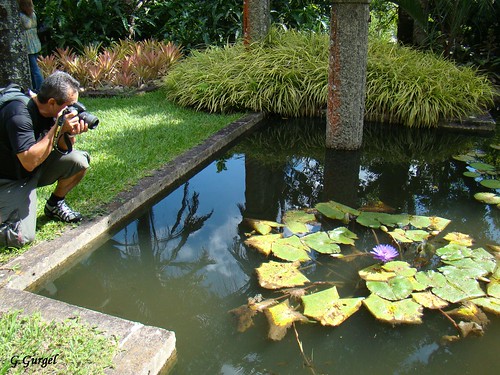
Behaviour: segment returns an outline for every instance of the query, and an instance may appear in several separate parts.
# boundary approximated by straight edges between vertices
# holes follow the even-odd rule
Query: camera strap
[[[73,148],[72,143],[70,139],[70,134],[66,132],[62,134],[67,150],[63,150],[59,148],[58,144],[61,136],[61,131],[64,121],[64,115],[62,115],[57,118],[56,123],[56,129],[53,140],[53,148],[60,153],[64,155],[64,154],[68,154],[71,152]]]

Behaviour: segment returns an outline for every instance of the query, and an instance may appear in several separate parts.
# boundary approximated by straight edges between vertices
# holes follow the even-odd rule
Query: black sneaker
[[[78,222],[82,220],[82,216],[80,213],[73,210],[66,204],[65,200],[60,200],[56,206],[52,206],[47,202],[44,209],[44,212],[47,217],[59,220],[63,222],[69,223],[73,223]]]

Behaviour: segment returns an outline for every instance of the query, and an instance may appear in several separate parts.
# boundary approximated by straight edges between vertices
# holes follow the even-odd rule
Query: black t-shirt
[[[40,113],[34,101],[30,100],[27,105],[18,100],[13,100],[5,105],[0,111],[0,178],[15,180],[24,178],[30,176],[34,172],[29,172],[24,169],[16,154],[27,150],[45,136],[54,123],[54,119],[43,117]]]

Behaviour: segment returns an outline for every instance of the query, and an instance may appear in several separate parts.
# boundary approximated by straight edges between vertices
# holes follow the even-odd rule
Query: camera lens
[[[78,114],[79,118],[88,124],[89,129],[93,129],[97,127],[99,123],[99,121],[98,117],[87,112],[82,112]]]

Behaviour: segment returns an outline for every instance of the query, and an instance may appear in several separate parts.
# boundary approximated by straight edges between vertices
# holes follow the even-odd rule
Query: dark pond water
[[[315,206],[319,202],[334,200],[356,208],[378,200],[400,212],[449,218],[452,222],[446,230],[470,234],[476,241],[475,246],[500,243],[500,210],[474,200],[473,193],[487,190],[472,179],[463,178],[466,163],[453,160],[450,156],[478,147],[485,148],[495,140],[446,133],[401,131],[373,125],[366,131],[363,149],[357,152],[326,151],[321,145],[325,130],[320,121],[287,122],[269,120],[269,125],[208,166],[115,232],[111,239],[59,278],[46,284],[39,294],[113,315],[175,331],[177,339],[178,361],[173,374],[497,374],[500,334],[500,319],[489,313],[490,323],[484,336],[470,338],[447,345],[441,345],[441,336],[457,334],[455,330],[441,314],[426,310],[421,325],[392,326],[378,322],[364,307],[337,328],[298,324],[297,329],[305,354],[313,359],[314,371],[305,367],[292,329],[280,343],[267,340],[267,323],[264,316],[256,316],[253,327],[243,333],[237,332],[235,319],[228,311],[246,303],[247,298],[260,294],[271,297],[275,294],[259,287],[254,269],[267,259],[243,243],[250,229],[242,222],[245,217],[280,221],[286,210]],[[367,291],[359,282],[356,270],[374,262],[368,257],[358,257],[349,263],[320,255],[304,272],[311,280],[337,280],[340,296],[367,295]],[[369,251],[376,243],[372,231],[350,226],[360,237],[355,246],[362,251]]]

